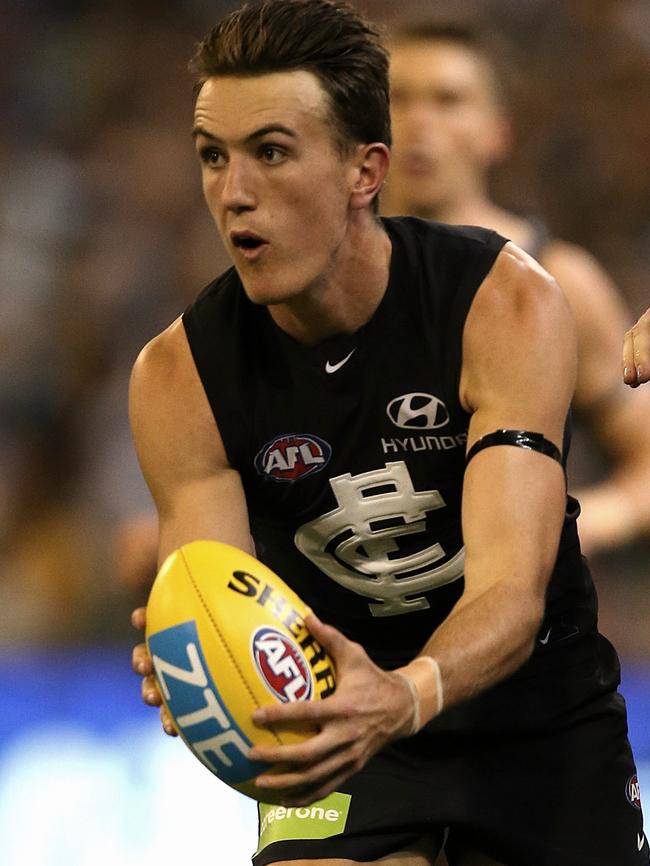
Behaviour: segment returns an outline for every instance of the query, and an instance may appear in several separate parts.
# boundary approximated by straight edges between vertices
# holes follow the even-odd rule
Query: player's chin
[[[288,280],[284,281],[273,276],[266,277],[263,273],[257,274],[252,278],[247,274],[240,272],[240,276],[246,295],[252,303],[265,306],[272,306],[287,303],[301,293],[301,288],[287,288],[291,285]]]

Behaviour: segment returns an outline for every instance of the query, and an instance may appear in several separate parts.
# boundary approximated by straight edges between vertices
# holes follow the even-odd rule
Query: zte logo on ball
[[[195,621],[191,620],[168,628],[149,636],[148,643],[160,688],[174,717],[176,724],[194,753],[205,766],[230,785],[237,784],[250,778],[267,767],[263,763],[250,761],[247,756],[252,744],[233,718],[211,675],[202,650]]]
[[[256,630],[252,639],[252,649],[255,665],[264,683],[274,696],[284,703],[310,699],[312,692],[312,682],[307,661],[296,644],[287,636],[275,628],[265,626]]]
[[[275,438],[261,449],[256,456],[254,461],[257,472],[264,477],[281,482],[294,482],[320,471],[326,466],[330,459],[332,450],[329,444],[322,439],[314,435],[302,434],[286,434]]]

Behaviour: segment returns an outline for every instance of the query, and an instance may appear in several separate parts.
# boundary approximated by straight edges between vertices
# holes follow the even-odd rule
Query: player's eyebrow
[[[268,134],[278,132],[293,138],[297,137],[296,132],[290,128],[280,123],[271,123],[257,129],[248,135],[244,140],[245,144],[263,137]],[[202,136],[212,141],[221,142],[221,139],[208,131],[199,124],[194,126],[192,133],[192,138],[195,139],[200,136]]]

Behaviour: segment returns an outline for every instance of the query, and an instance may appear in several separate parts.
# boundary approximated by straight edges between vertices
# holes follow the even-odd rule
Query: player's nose
[[[253,209],[257,203],[257,199],[254,189],[254,179],[244,160],[231,157],[225,170],[224,180],[221,194],[223,206],[228,210],[238,212]]]

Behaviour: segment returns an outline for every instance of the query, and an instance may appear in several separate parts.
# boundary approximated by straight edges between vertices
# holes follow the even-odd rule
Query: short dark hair
[[[395,24],[391,30],[390,42],[396,45],[408,42],[450,42],[470,50],[483,61],[490,73],[493,93],[499,103],[506,106],[510,101],[511,80],[516,74],[508,48],[502,39],[475,15],[468,14],[462,17],[429,17],[421,19],[409,19]]]
[[[339,0],[257,0],[225,16],[199,45],[189,67],[195,75],[195,97],[208,78],[219,76],[255,76],[279,71],[308,70],[316,76],[329,98],[332,124],[339,144],[345,152],[358,143],[382,142],[390,147],[391,138],[388,69],[388,52],[382,45],[379,30],[348,4]]]

